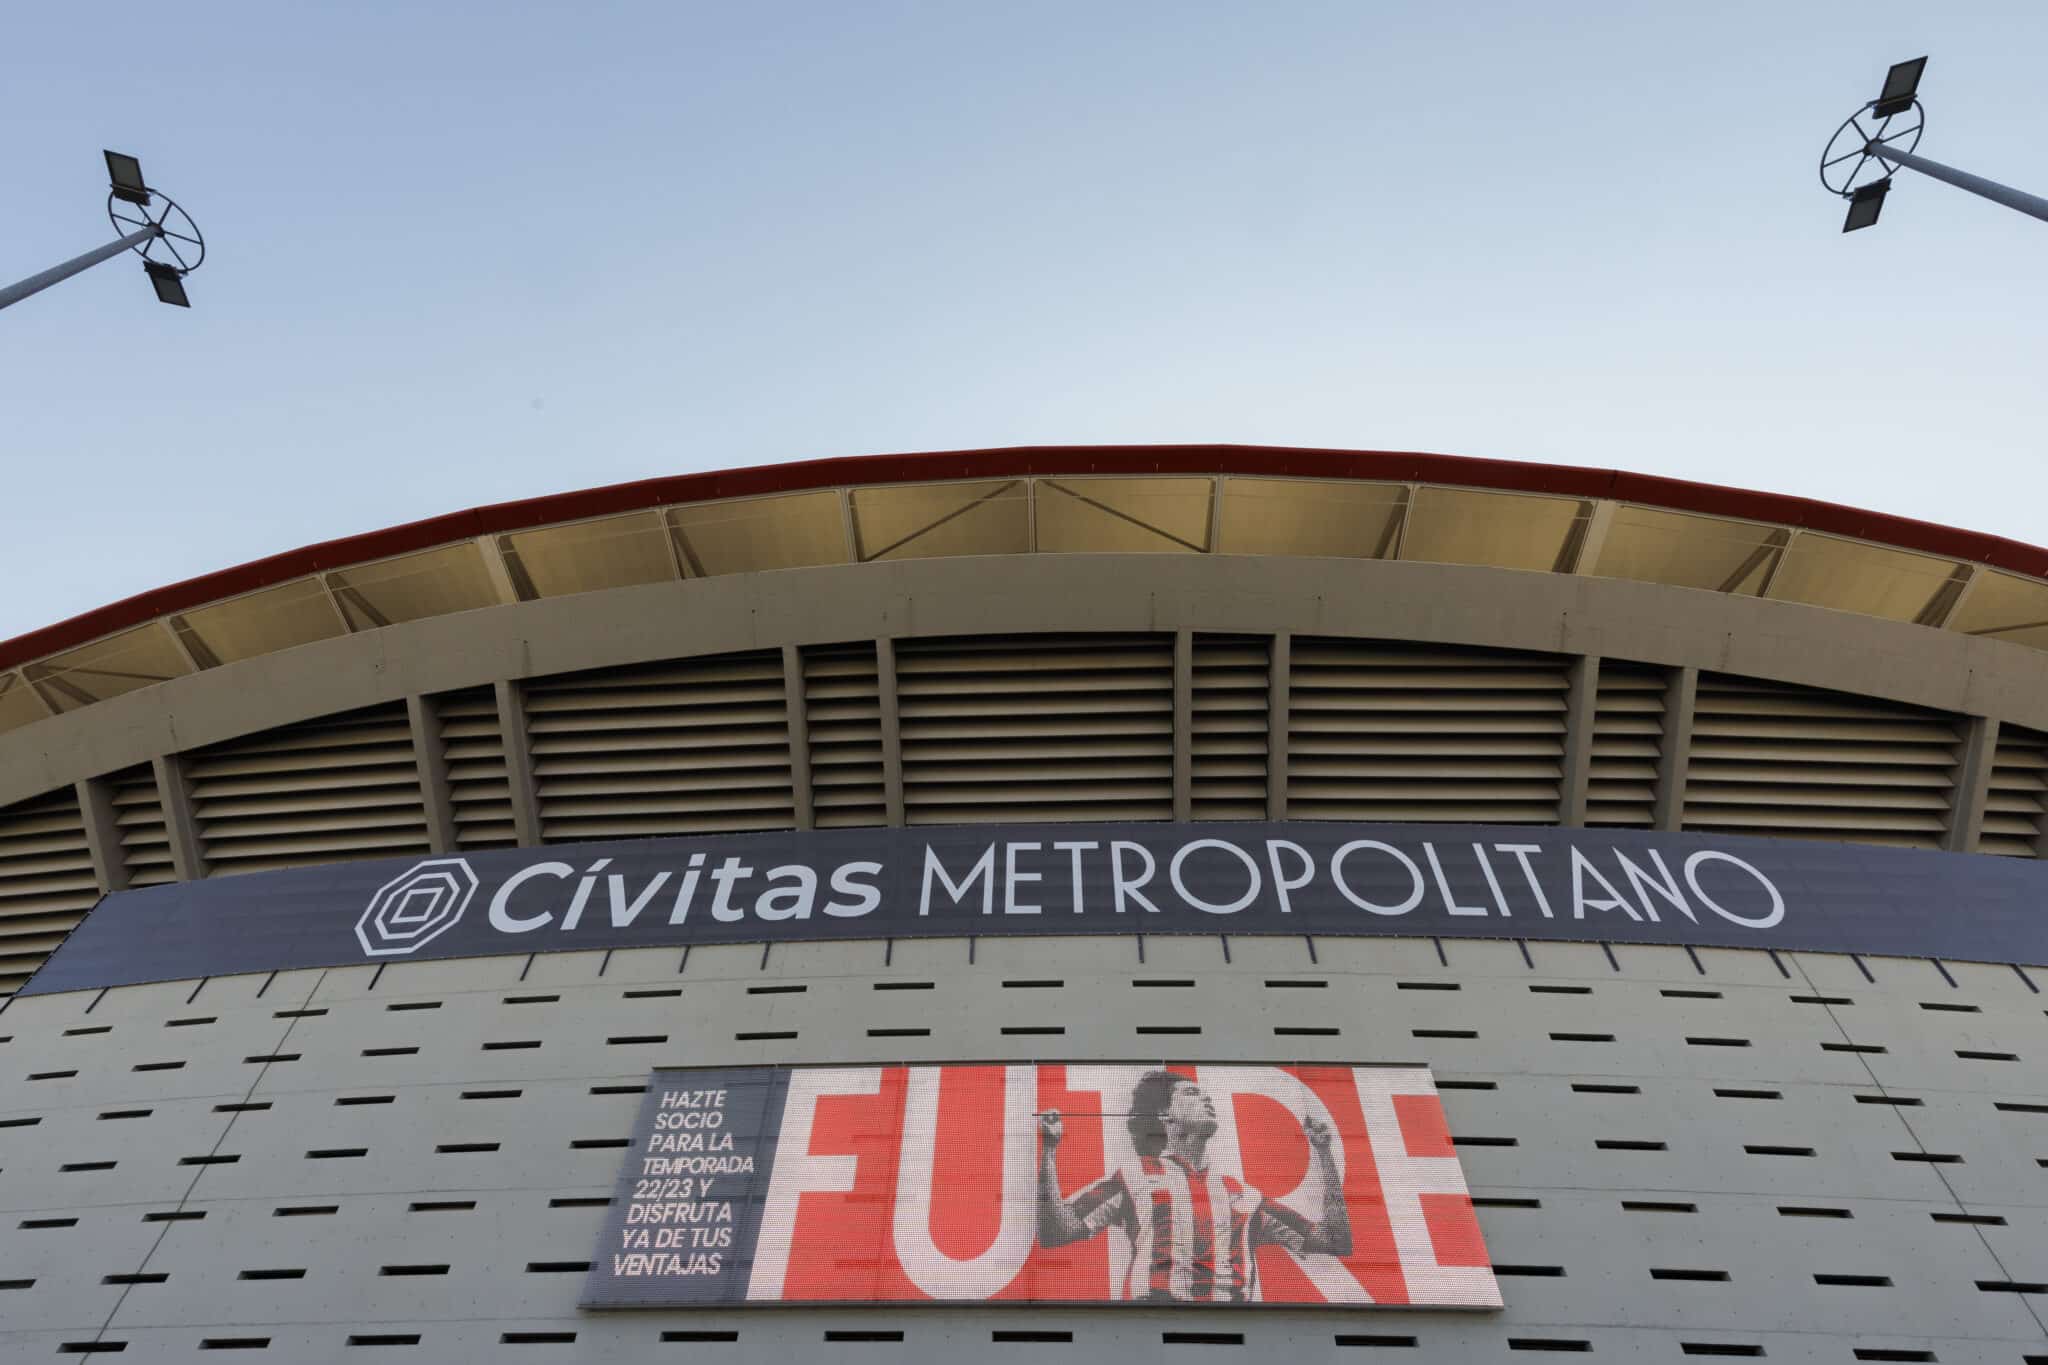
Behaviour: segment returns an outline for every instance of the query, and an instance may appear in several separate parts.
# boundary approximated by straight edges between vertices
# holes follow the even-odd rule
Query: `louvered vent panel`
[[[1172,637],[1101,634],[985,637],[906,641],[896,651],[907,822],[914,824],[1171,818],[1172,809]]]
[[[146,763],[115,774],[106,779],[111,789],[116,824],[128,888],[170,883],[176,879],[164,816],[152,767]]]
[[[1654,826],[1656,777],[1663,733],[1667,681],[1665,671],[1651,666],[1604,660],[1600,663],[1589,771],[1587,825],[1647,828]]]
[[[427,837],[416,763],[404,703],[391,703],[286,727],[187,754],[185,765],[196,824],[210,875],[215,876],[426,851]]]
[[[1197,820],[1261,820],[1266,816],[1270,677],[1270,639],[1258,636],[1196,635],[1193,646],[1192,745],[1192,814]]]
[[[517,842],[501,726],[493,688],[481,687],[435,697],[458,849],[469,850],[516,846]]]
[[[1928,848],[1939,847],[1950,799],[1959,737],[1954,717],[1905,705],[1776,683],[1701,674],[1687,781],[1684,828],[1782,837],[1839,840]]]
[[[42,962],[99,897],[82,819],[74,791],[65,790],[0,808],[0,997],[11,995]]]
[[[1288,811],[1295,818],[1389,821],[1554,823],[1559,812],[1567,699],[1567,660],[1546,655],[1372,641],[1297,637],[1292,643]]]
[[[787,828],[795,823],[781,652],[763,651],[628,668],[599,670],[538,680],[526,688],[527,717],[544,838],[551,841]]]
[[[808,648],[803,651],[802,662],[815,823],[818,828],[881,826],[887,822],[876,648],[871,642]]]
[[[2012,725],[2001,725],[1987,796],[1985,815],[1978,851],[2009,856],[2035,857],[2044,810],[2048,810],[2048,736]]]

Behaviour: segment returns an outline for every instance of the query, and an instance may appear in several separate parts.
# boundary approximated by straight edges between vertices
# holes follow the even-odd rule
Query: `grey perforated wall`
[[[956,940],[568,954],[283,973],[10,1000],[0,1014],[0,1361],[111,1353],[142,1360],[413,1361],[828,1361],[1333,1359],[1464,1362],[1585,1354],[1637,1362],[1734,1355],[1789,1360],[2048,1361],[2048,999],[2034,970],[1801,954],[1420,940],[1152,939]],[[656,1064],[1129,1057],[1300,1058],[1432,1066],[1508,1305],[1502,1313],[997,1309],[578,1314],[575,1298],[648,1070]]]

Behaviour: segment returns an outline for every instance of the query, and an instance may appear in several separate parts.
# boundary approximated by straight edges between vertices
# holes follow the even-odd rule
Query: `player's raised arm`
[[[1303,1126],[1324,1191],[1324,1212],[1321,1220],[1309,1226],[1304,1240],[1306,1251],[1341,1256],[1350,1255],[1353,1244],[1347,1206],[1341,1180],[1332,1151],[1334,1135],[1330,1127],[1318,1117],[1310,1115],[1304,1118]]]
[[[1063,1120],[1057,1109],[1039,1115],[1038,1125],[1040,1148],[1038,1167],[1038,1240],[1042,1246],[1056,1247],[1086,1238],[1091,1232],[1074,1206],[1061,1196],[1055,1160],[1056,1150],[1063,1136]]]

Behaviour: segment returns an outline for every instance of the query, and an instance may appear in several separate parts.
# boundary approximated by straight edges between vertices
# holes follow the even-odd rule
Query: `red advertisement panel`
[[[815,1067],[781,1072],[763,1114],[776,1139],[737,1222],[746,1243],[720,1271],[724,1302],[1002,1301],[1499,1307],[1499,1291],[1429,1072],[1341,1065],[1077,1064]],[[631,1293],[633,1302],[707,1301],[701,1292],[670,1300],[658,1293]]]

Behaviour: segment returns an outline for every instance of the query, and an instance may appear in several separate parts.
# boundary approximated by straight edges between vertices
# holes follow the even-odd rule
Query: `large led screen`
[[[1499,1307],[1498,1288],[1431,1076],[1426,1069],[1319,1065],[1044,1063],[662,1070],[654,1072],[582,1299],[589,1308],[707,1306],[749,1303],[1020,1302]]]

